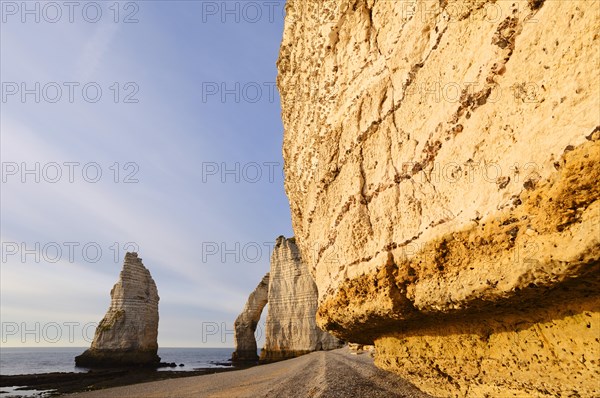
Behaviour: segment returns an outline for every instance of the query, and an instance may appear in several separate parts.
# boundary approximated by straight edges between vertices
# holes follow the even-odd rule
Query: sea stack
[[[576,0],[454,1],[288,0],[277,75],[284,129],[283,148],[285,183],[297,245],[314,277],[319,291],[317,323],[340,339],[376,347],[376,366],[396,372],[430,395],[447,397],[566,396],[600,396],[600,186],[599,49],[600,2]]]
[[[158,345],[157,341],[158,331],[158,304],[159,298],[156,285],[149,272],[144,266],[137,254],[127,252],[125,256],[123,268],[120,274],[120,278],[111,291],[111,304],[106,314],[97,327],[91,347],[81,355],[75,358],[76,365],[83,367],[103,367],[156,366],[161,362],[157,354]]]
[[[294,238],[286,239],[283,235],[276,239],[276,244],[272,254],[268,295],[269,305],[265,329],[265,344],[260,356],[260,362],[271,362],[299,356],[314,351],[335,349],[341,346],[340,341],[336,338],[320,329],[316,323],[317,302],[318,294],[317,288],[306,264],[302,260]]]
[[[259,358],[257,354],[257,345],[255,337],[255,332],[263,310],[268,300],[269,278],[269,272],[262,279],[255,289],[250,295],[241,313],[237,318],[234,324],[235,333],[234,337],[236,349],[232,356],[232,362],[237,363],[256,363]]]

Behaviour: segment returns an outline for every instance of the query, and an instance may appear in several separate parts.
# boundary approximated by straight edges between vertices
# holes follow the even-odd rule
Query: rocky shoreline
[[[19,388],[25,390],[54,390],[56,394],[68,394],[117,387],[148,382],[225,372],[245,368],[235,367],[223,367],[219,368],[201,368],[190,371],[161,371],[147,368],[111,369],[91,370],[86,373],[64,372],[37,374],[0,376],[0,393],[7,387],[21,386]]]

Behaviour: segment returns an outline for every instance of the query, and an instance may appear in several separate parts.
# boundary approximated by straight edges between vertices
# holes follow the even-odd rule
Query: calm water
[[[84,372],[88,369],[74,367],[74,357],[82,353],[86,348],[70,348],[0,348],[0,375],[30,374],[56,372]],[[233,348],[159,348],[158,353],[162,361],[169,363],[174,362],[178,364],[184,363],[185,367],[166,368],[160,370],[190,371],[199,368],[221,367],[221,363],[228,363],[232,353]]]

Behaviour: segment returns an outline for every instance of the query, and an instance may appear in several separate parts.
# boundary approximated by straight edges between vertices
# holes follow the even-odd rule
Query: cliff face
[[[144,266],[137,253],[126,253],[123,267],[118,281],[111,291],[111,304],[106,314],[97,327],[93,341],[90,348],[76,358],[76,365],[87,367],[112,367],[146,365],[151,366],[159,364],[160,360],[157,354],[158,319],[158,304],[159,298],[156,285],[149,272]]]
[[[320,329],[316,324],[317,298],[318,294],[316,285],[305,264],[301,259],[298,249],[293,238],[286,239],[282,236],[277,239],[271,259],[271,265],[268,295],[269,308],[266,321],[265,334],[265,344],[260,357],[262,362],[274,361],[293,357],[314,351],[335,349],[340,346],[339,340]]]
[[[257,354],[257,345],[255,336],[255,332],[263,310],[268,301],[269,287],[269,274],[268,272],[250,295],[242,311],[235,321],[234,326],[234,340],[236,349],[232,357],[232,362],[257,362],[259,358]]]
[[[600,265],[600,187],[599,45],[600,1],[459,1],[288,0],[284,35],[278,64],[284,134],[285,186],[290,202],[293,226],[300,251],[315,278],[319,293],[317,323],[337,336],[354,342],[377,345],[377,365],[397,372],[434,395],[563,394],[574,391],[584,395],[598,395],[600,344]]]
[[[256,362],[259,358],[254,334],[263,309],[269,303],[265,329],[265,344],[260,356],[260,362],[270,362],[294,357],[315,351],[339,348],[341,344],[338,339],[320,329],[316,323],[317,300],[318,296],[317,288],[305,262],[301,258],[297,247],[293,238],[287,239],[281,235],[277,240],[271,257],[270,272],[264,277],[255,290],[251,293],[243,310],[235,321],[235,341],[236,349],[232,357],[233,362]]]

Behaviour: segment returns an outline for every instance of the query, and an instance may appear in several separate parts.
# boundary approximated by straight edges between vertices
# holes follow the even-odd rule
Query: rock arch
[[[235,322],[235,336],[236,350],[232,357],[232,362],[245,363],[258,362],[256,339],[254,334],[264,307],[269,304],[265,328],[265,344],[260,356],[260,362],[270,362],[290,358],[314,351],[338,348],[341,344],[338,339],[320,329],[316,324],[318,290],[306,264],[301,258],[300,253],[293,237],[288,239],[280,235],[277,239],[271,258],[270,271],[250,295],[244,309]]]
[[[236,349],[232,356],[233,363],[253,362],[257,362],[259,358],[257,354],[257,345],[255,337],[255,332],[263,310],[268,301],[269,277],[269,272],[262,279],[255,289],[250,295],[242,311],[235,321],[234,326],[235,333],[234,337]]]

